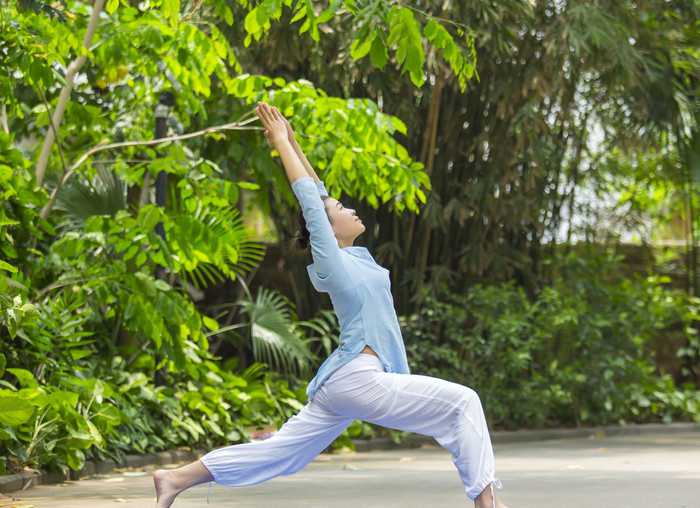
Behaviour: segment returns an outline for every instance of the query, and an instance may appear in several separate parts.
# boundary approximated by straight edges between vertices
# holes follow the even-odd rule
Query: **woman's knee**
[[[485,417],[483,408],[480,397],[476,390],[465,386],[462,391],[462,401],[460,409],[457,413],[460,429],[464,425],[471,429],[470,432],[475,431],[478,436],[483,438],[485,433],[484,423]]]
[[[483,406],[478,392],[474,389],[463,385],[461,390],[460,409],[459,413],[469,412],[472,413],[479,413],[483,412]]]
[[[462,385],[461,388],[462,393],[461,395],[463,403],[469,404],[474,401],[480,403],[480,399],[479,395],[477,391],[467,386]]]

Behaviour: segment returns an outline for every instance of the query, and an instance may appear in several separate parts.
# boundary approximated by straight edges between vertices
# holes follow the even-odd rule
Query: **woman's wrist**
[[[302,152],[300,147],[296,140],[292,136],[291,138],[287,138],[290,144],[299,157],[302,158]]]
[[[277,139],[273,139],[272,142],[274,147],[279,151],[279,148],[284,146],[288,146],[293,148],[293,146],[290,141],[285,135],[284,137],[280,137]]]

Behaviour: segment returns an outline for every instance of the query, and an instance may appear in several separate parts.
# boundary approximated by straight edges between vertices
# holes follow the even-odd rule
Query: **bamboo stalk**
[[[37,185],[42,186],[44,180],[46,168],[51,149],[53,145],[57,131],[60,127],[66,107],[68,103],[76,75],[85,62],[97,25],[104,4],[104,0],[95,0],[90,19],[83,41],[83,45],[84,53],[79,56],[70,63],[67,69],[65,80],[65,84],[60,94],[52,119],[53,129],[48,129],[36,167],[36,177]]]

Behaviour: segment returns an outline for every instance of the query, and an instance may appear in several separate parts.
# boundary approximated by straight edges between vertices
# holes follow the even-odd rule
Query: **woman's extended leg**
[[[231,486],[241,486],[257,484],[280,475],[289,475],[302,469],[334,441],[353,420],[353,418],[340,416],[327,409],[324,397],[316,397],[310,401],[296,414],[286,421],[272,437],[264,440],[238,444],[212,450],[190,465],[189,476],[184,476],[179,486],[183,487],[168,499],[159,500],[157,508],[168,508],[178,493],[191,486],[210,480],[203,471],[208,471],[212,480],[222,485]],[[179,471],[173,470],[167,473]]]
[[[201,462],[200,459],[176,469],[169,470],[161,469],[154,471],[153,476],[156,493],[157,508],[169,508],[177,495],[181,492],[189,488],[198,484],[213,480],[211,475]]]
[[[331,444],[340,433],[352,422],[353,418],[340,416],[326,409],[318,398],[306,404],[299,412],[286,421],[278,431],[271,437],[262,441],[244,443],[216,449],[204,455],[200,459],[210,472],[217,483],[230,486],[240,486],[256,484],[280,475],[288,475],[300,470]]]
[[[328,401],[331,409],[338,414],[360,419],[386,427],[432,436],[438,443],[449,451],[463,483],[467,496],[479,506],[492,506],[492,482],[502,489],[501,482],[495,476],[495,462],[489,432],[479,395],[471,388],[435,377],[384,372],[380,361],[374,356],[361,354],[350,364],[374,364],[373,371],[350,370],[344,375],[329,378],[322,390]]]

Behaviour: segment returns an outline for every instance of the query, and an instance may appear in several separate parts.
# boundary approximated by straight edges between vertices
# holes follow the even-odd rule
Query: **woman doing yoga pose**
[[[213,482],[227,486],[253,485],[281,475],[289,475],[302,469],[333,442],[353,420],[359,419],[382,426],[431,436],[450,453],[467,496],[479,508],[508,508],[494,496],[493,486],[503,488],[495,475],[495,462],[488,428],[480,399],[476,391],[466,386],[438,378],[410,373],[403,341],[392,299],[389,270],[377,264],[367,248],[353,245],[354,240],[366,229],[354,211],[329,195],[296,142],[290,125],[276,108],[261,102],[256,108],[269,142],[279,153],[292,189],[301,206],[306,233],[302,241],[309,239],[313,263],[306,267],[309,277],[316,291],[329,294],[340,325],[340,344],[324,361],[307,387],[308,401],[302,409],[283,424],[276,434],[265,440],[227,446],[210,451],[195,462],[174,470],[158,470],[154,472],[158,508],[168,508],[179,492],[200,483]]]

